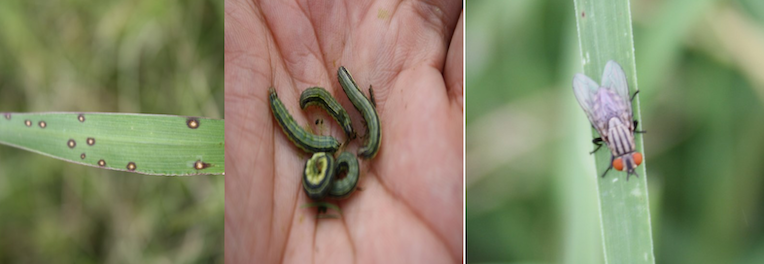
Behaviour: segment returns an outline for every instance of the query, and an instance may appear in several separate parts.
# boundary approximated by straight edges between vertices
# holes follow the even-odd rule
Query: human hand
[[[225,258],[227,262],[336,262],[444,263],[462,261],[463,167],[462,7],[460,1],[440,1],[436,3],[372,1],[356,5],[357,1],[258,1],[226,0],[225,45],[226,163]],[[319,109],[299,109],[298,99],[302,90],[312,86],[323,86],[342,104],[351,116],[359,137],[364,135],[363,119],[348,100],[336,79],[338,66],[345,66],[352,74],[360,88],[368,95],[368,86],[373,85],[382,132],[381,148],[374,159],[360,161],[361,178],[358,186],[363,189],[338,202],[343,212],[341,219],[316,219],[316,208],[300,208],[310,201],[302,190],[301,177],[305,161],[311,156],[297,148],[289,141],[273,118],[268,101],[268,88],[272,86],[298,123],[312,125],[316,117],[323,117],[328,132],[342,142],[346,139],[338,124]],[[349,143],[348,151],[354,151],[364,140],[360,138]]]

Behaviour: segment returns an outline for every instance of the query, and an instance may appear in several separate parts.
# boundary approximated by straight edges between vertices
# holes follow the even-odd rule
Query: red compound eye
[[[615,169],[619,171],[622,171],[623,169],[623,160],[620,158],[618,158],[614,160],[612,164]]]
[[[634,161],[637,166],[641,164],[643,160],[643,157],[641,153],[637,152],[636,152],[632,154],[632,156]]]

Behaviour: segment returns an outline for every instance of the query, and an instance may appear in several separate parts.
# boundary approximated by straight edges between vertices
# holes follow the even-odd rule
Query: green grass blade
[[[655,263],[654,258],[647,183],[646,161],[636,170],[640,176],[626,181],[626,173],[612,170],[603,178],[599,177],[610,164],[610,152],[603,148],[594,155],[597,172],[598,190],[604,255],[606,263]],[[607,60],[615,60],[624,68],[631,92],[637,90],[637,86],[629,0],[574,0],[582,63],[585,74],[598,82]],[[639,96],[633,102],[634,118],[642,124],[639,106]],[[641,135],[637,134],[636,139],[637,150],[641,152],[643,148],[643,140]],[[645,155],[645,159],[649,161],[649,155]],[[587,150],[581,150],[583,156]]]
[[[78,113],[50,112],[48,113],[4,113],[0,120],[0,143],[35,152],[70,162],[96,167],[154,175],[171,175],[175,176],[209,174],[224,174],[224,120],[190,117],[163,115],[108,113]]]

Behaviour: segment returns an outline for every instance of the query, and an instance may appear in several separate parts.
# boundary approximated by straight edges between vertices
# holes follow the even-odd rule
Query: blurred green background
[[[0,4],[0,112],[70,111],[150,113],[223,118],[223,58],[224,2],[219,0],[162,1],[144,0],[67,1],[21,0],[2,0]],[[0,144],[0,263],[208,263],[223,262],[224,176],[167,177],[150,176],[105,170],[77,165]]]
[[[471,0],[466,3],[466,115],[467,263],[603,263],[593,158],[586,153],[593,149],[591,128],[572,91],[572,75],[582,71],[572,0],[544,0],[481,1]],[[632,1],[631,6],[642,117],[640,128],[649,131],[644,135],[655,258],[657,263],[764,263],[764,73],[764,0],[711,1],[707,0]]]

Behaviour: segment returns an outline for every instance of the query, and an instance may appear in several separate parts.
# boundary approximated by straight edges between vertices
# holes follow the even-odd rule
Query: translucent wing
[[[603,87],[606,87],[614,90],[624,101],[630,105],[630,98],[627,80],[624,72],[621,66],[616,62],[610,59],[607,63],[603,72],[602,78],[601,82]]]
[[[592,112],[593,96],[596,92],[599,87],[597,83],[590,78],[585,75],[581,74],[575,74],[573,81],[573,90],[577,100],[579,104],[582,108],[586,114],[591,123],[594,124]]]

